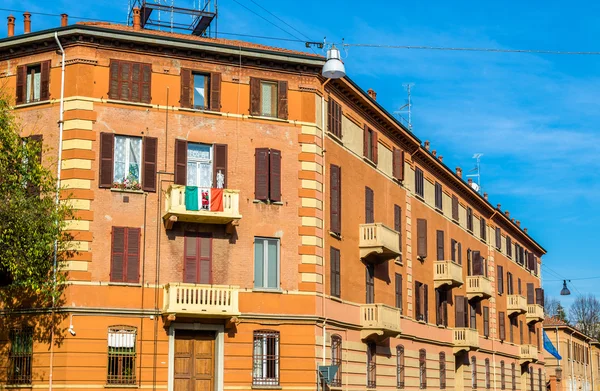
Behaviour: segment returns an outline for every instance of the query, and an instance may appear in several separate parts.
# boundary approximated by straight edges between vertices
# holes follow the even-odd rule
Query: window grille
[[[253,368],[253,386],[279,386],[279,345],[280,337],[279,332],[270,330],[260,330],[254,332]]]
[[[25,328],[21,329],[15,329],[10,332],[10,338],[11,346],[9,356],[9,364],[8,383],[13,385],[24,384],[31,384],[32,374],[33,329],[29,328]]]
[[[108,333],[108,359],[107,384],[114,385],[136,385],[136,380],[135,370],[136,366],[136,338],[137,328],[129,326],[114,326],[109,328]]]

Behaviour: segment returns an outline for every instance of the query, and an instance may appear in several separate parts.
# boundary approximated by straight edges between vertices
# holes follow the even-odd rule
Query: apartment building
[[[545,351],[545,368],[549,384],[549,391],[573,391],[580,390],[593,391],[600,390],[600,342],[582,333],[574,327],[555,317],[551,317],[543,320],[543,328],[548,337],[559,353],[561,361]]]
[[[540,284],[540,264],[545,250],[498,204],[495,208],[438,155],[377,103],[375,91],[365,92],[349,78],[326,80],[319,75],[325,61],[321,56],[239,41],[206,38],[144,29],[137,9],[132,27],[98,22],[69,25],[65,14],[61,27],[30,33],[26,14],[25,35],[13,36],[15,18],[9,17],[9,37],[0,41],[0,72],[5,90],[15,97],[15,110],[23,125],[23,136],[41,138],[45,148],[43,162],[60,166],[64,198],[70,197],[77,219],[68,222],[78,254],[68,262],[69,284],[65,294],[65,334],[62,343],[52,349],[32,339],[36,308],[22,327],[5,331],[4,385],[40,388],[156,388],[172,390],[316,389],[325,377],[330,389],[500,389],[541,391],[546,385],[540,341],[544,294]],[[65,109],[62,136],[57,127],[62,99]],[[64,47],[64,62],[57,41]]]

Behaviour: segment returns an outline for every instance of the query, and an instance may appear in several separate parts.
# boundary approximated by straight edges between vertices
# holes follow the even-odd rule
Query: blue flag
[[[547,335],[545,331],[543,331],[544,349],[550,353],[551,355],[560,360],[562,359],[557,350]]]

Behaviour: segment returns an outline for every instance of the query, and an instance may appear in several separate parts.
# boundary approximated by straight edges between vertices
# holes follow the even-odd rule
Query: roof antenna
[[[474,177],[476,178],[476,182],[472,182],[471,186],[476,192],[481,193],[481,185],[480,164],[480,160],[483,155],[482,153],[475,153],[472,158],[477,160],[476,161],[476,166],[468,172],[473,173],[465,176],[470,177]]]
[[[412,131],[412,121],[411,110],[412,106],[411,99],[411,87],[414,86],[414,83],[407,83],[403,85],[407,92],[407,98],[405,101],[406,103],[393,113],[398,116],[398,118],[401,122],[405,123],[409,130]],[[406,117],[403,115],[406,114]]]

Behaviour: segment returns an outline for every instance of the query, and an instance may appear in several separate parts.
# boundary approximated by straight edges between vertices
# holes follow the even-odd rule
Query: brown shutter
[[[27,66],[17,66],[16,93],[16,104],[20,104],[25,103],[26,90]]]
[[[442,303],[441,298],[440,290],[436,288],[437,289],[434,289],[435,294],[435,298],[436,318],[436,325],[442,325],[443,323]]]
[[[437,260],[441,261],[442,259],[443,261],[445,256],[444,251],[444,231],[440,230],[436,230],[437,246]]]
[[[152,192],[156,192],[157,176],[157,157],[158,139],[153,137],[144,137],[143,142],[143,172],[142,183],[144,191]]]
[[[334,125],[335,133],[340,139],[343,137],[342,132],[342,109],[341,105],[336,102],[335,106]]]
[[[521,280],[522,279],[518,278],[518,294],[521,295],[522,293],[522,289]]]
[[[334,109],[335,104],[333,100],[333,99],[330,98],[328,102],[327,124],[327,128],[328,132],[335,134],[334,127],[334,113],[335,107]]]
[[[370,137],[369,130],[367,125],[365,123],[363,130],[363,156],[368,158],[369,156],[369,146],[368,148]]]
[[[181,70],[181,75],[180,79],[181,83],[181,91],[180,106],[186,108],[190,108],[192,104],[192,91],[191,93],[192,87],[192,70],[183,68]]]
[[[427,284],[423,284],[423,310],[424,318],[425,322],[428,322],[428,286]]]
[[[124,61],[119,61],[119,86],[118,99],[125,100],[129,101],[131,96],[131,63]]]
[[[462,265],[462,247],[460,241],[457,246],[457,250],[458,254],[457,259],[458,257],[458,264],[461,265]]]
[[[109,92],[109,99],[119,99],[119,94],[120,88],[119,83],[120,79],[119,77],[120,71],[119,60],[110,60],[110,71]]]
[[[508,272],[507,271],[506,278],[507,276],[506,286],[506,290],[508,295],[510,295],[514,294],[513,285],[513,280],[512,273]]]
[[[210,74],[210,111],[221,111],[221,73],[214,72]]]
[[[174,183],[178,185],[187,185],[187,140],[176,139],[175,142],[175,174]]]
[[[421,302],[422,300],[421,295],[422,291],[421,288],[422,284],[419,282],[415,280],[414,290],[415,304],[414,302],[415,308],[415,312],[414,310],[416,320],[420,320],[422,315],[421,308]]]
[[[124,275],[125,241],[126,229],[123,227],[113,227],[112,232],[111,264],[110,281],[113,282],[124,282]]]
[[[459,204],[458,199],[456,195],[453,195],[452,198],[452,218],[453,220],[458,221],[459,219]]]
[[[495,236],[496,243],[496,247],[499,251],[501,248],[501,231],[500,227],[496,227]]]
[[[261,114],[260,111],[260,79],[250,77],[250,115],[257,116]]]
[[[190,233],[186,232],[184,239],[184,283],[199,283],[198,274],[198,259],[199,255],[198,250],[198,238],[195,233]]]
[[[49,90],[49,84],[51,65],[51,60],[41,62],[40,89],[40,101],[44,101],[49,99],[50,95]]]
[[[402,238],[401,217],[401,210],[400,206],[396,205],[394,205],[394,230],[396,230],[399,234],[399,250],[402,255]]]
[[[395,273],[395,306],[401,310],[402,310],[402,275],[398,273]]]
[[[288,119],[288,81],[278,81],[278,113],[277,117],[281,119]]]
[[[394,148],[393,153],[393,176],[399,181],[403,181],[404,179],[404,151],[400,149]]]
[[[339,234],[341,233],[341,193],[340,189],[341,177],[341,170],[339,166],[331,164],[330,167],[330,231]]]
[[[269,197],[269,148],[255,148],[255,199],[260,200],[267,200]]]
[[[487,240],[487,231],[486,220],[481,217],[480,218],[480,236],[483,241]]]
[[[451,255],[450,257],[451,261],[456,262],[457,258],[456,259],[456,254],[457,244],[456,240],[452,239],[451,240]]]
[[[202,234],[202,236],[198,237],[198,280],[200,284],[212,284],[212,237],[207,234]]]
[[[545,305],[544,294],[544,290],[541,288],[537,288],[535,289],[536,299],[536,304],[543,306]]]
[[[427,220],[423,219],[417,219],[417,255],[422,258],[427,258]]]
[[[270,181],[269,188],[269,200],[277,202],[281,201],[281,153],[279,150],[271,149],[270,151],[269,180]]]
[[[139,272],[140,250],[140,244],[141,228],[127,228],[126,234],[127,240],[127,249],[126,272],[126,278],[127,282],[132,283],[139,283]]]
[[[498,265],[497,267],[497,271],[498,277],[497,275],[498,290],[498,294],[503,294],[504,292],[504,281],[503,270],[503,266]]]
[[[212,188],[216,188],[218,184],[217,181],[217,175],[220,171],[224,177],[223,188],[227,189],[227,179],[228,175],[227,171],[228,163],[228,148],[227,144],[215,144],[214,147],[213,182]]]
[[[131,71],[130,96],[130,100],[136,102],[141,102],[141,92],[142,72],[141,67],[142,69],[142,64],[138,63],[131,63]]]
[[[472,271],[474,276],[481,276],[484,274],[483,271],[483,264],[481,256],[479,251],[473,251],[472,254]]]
[[[483,308],[483,313],[484,331],[484,335],[485,337],[489,337],[489,307],[485,306]]]
[[[149,64],[142,64],[142,79],[140,84],[141,92],[141,101],[144,103],[151,103],[151,80],[152,66]]]
[[[371,159],[376,165],[378,162],[378,134],[376,131],[372,131],[372,159]]]
[[[503,312],[499,312],[498,318],[499,322],[499,336],[500,340],[504,340],[506,339],[505,326],[505,313]]]
[[[532,283],[527,283],[527,304],[535,304],[534,288],[534,284]]]
[[[106,133],[102,132],[100,135],[100,159],[99,182],[99,188],[111,188],[113,181],[113,170],[114,166],[113,162],[114,158],[114,134],[110,133]]]
[[[464,315],[465,310],[466,310],[464,306],[465,304],[464,297],[462,296],[455,296],[455,327],[466,327],[465,322],[465,313]]]
[[[330,249],[330,256],[331,270],[330,275],[330,293],[331,295],[339,298],[341,293],[340,290],[340,250],[332,247]]]
[[[366,224],[370,224],[374,223],[374,194],[373,190],[368,187],[365,187],[365,222]]]
[[[535,271],[535,265],[534,254],[529,252],[527,255],[528,266],[529,270],[534,271]]]

